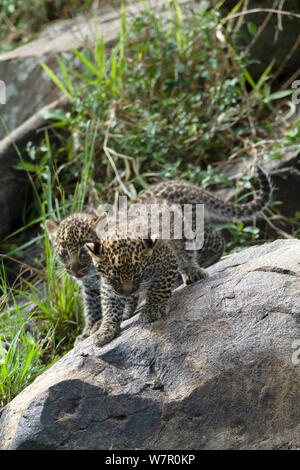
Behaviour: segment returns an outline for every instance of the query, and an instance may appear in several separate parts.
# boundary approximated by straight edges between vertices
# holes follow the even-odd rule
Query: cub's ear
[[[97,239],[96,241],[90,242],[85,243],[85,247],[87,248],[89,252],[92,256],[97,257],[101,256],[102,252],[102,248],[100,243]]]
[[[150,254],[154,249],[156,246],[158,242],[158,238],[157,235],[151,235],[151,238],[143,239],[143,244],[146,252]]]
[[[93,219],[91,223],[92,228],[96,229],[97,226],[100,221],[108,215],[105,213],[104,213],[99,216]]]
[[[52,220],[46,220],[45,223],[46,229],[48,233],[48,235],[51,241],[53,241],[56,239],[58,230],[59,228],[59,223],[56,222]]]

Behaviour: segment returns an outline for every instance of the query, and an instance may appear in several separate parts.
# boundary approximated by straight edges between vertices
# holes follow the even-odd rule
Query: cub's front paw
[[[79,336],[78,335],[74,343],[74,347],[75,346],[90,336],[91,332],[91,330],[89,330],[85,329]]]
[[[128,297],[130,298],[126,299],[125,305],[123,310],[122,319],[122,320],[126,320],[132,317],[135,313],[136,308],[138,303],[138,298],[134,297]]]
[[[94,343],[97,347],[101,347],[113,340],[120,332],[120,328],[111,327],[111,326],[107,327],[103,326],[95,334],[94,339]]]
[[[99,320],[95,323],[94,324],[91,328],[91,334],[92,334],[96,332],[100,329],[102,323],[102,319]]]
[[[196,282],[203,279],[207,278],[208,276],[207,272],[203,269],[199,267],[200,268],[193,268],[181,274],[186,285],[188,285]]]
[[[141,310],[139,318],[142,323],[150,323],[157,320],[161,318],[168,313],[170,307],[165,304],[161,305],[148,305],[146,304]]]
[[[122,319],[123,321],[128,319],[132,317],[135,313],[135,309],[129,308],[125,308],[122,315]]]

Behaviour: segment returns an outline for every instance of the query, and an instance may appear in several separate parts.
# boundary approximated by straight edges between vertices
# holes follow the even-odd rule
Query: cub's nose
[[[82,277],[83,273],[82,274],[81,270],[82,272],[80,264],[75,262],[71,264],[70,269],[75,277],[80,278]]]
[[[122,294],[126,296],[130,296],[133,292],[133,286],[132,281],[122,281],[121,285],[122,289]]]

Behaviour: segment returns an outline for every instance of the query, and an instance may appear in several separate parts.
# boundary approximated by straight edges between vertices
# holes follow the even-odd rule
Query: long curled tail
[[[233,220],[240,220],[244,221],[251,220],[261,214],[271,201],[272,197],[272,184],[269,175],[258,165],[257,170],[259,185],[259,192],[252,201],[242,204],[237,204],[223,201],[219,198],[215,197],[213,198],[209,197],[204,202],[208,211],[211,215],[216,214],[218,219]]]
[[[271,200],[272,194],[272,187],[270,179],[268,175],[261,167],[257,167],[258,178],[259,182],[259,190],[253,200],[244,204],[238,204],[227,202],[202,188],[190,183],[179,181],[162,182],[152,186],[130,203],[155,203],[166,200],[168,204],[204,204],[206,218],[211,219],[216,221],[251,220],[256,217],[267,207]]]

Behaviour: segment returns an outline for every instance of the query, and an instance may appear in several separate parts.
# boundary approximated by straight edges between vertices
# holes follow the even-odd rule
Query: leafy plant
[[[67,95],[72,97],[72,108],[71,115],[60,120],[55,117],[55,126],[62,126],[73,132],[67,145],[81,146],[86,123],[92,121],[99,129],[94,158],[96,183],[96,188],[108,196],[105,190],[109,186],[110,196],[112,186],[130,195],[145,188],[154,180],[181,177],[191,172],[193,182],[202,182],[204,173],[216,163],[242,153],[251,147],[256,148],[258,155],[264,156],[274,145],[275,140],[282,143],[281,151],[288,143],[282,127],[281,112],[270,105],[273,100],[290,94],[293,90],[288,90],[272,93],[268,81],[269,74],[274,64],[273,60],[256,83],[247,69],[247,58],[235,49],[233,39],[229,36],[223,44],[216,39],[215,32],[223,25],[218,8],[213,10],[183,11],[177,1],[172,1],[166,8],[163,16],[154,13],[146,6],[142,14],[127,27],[124,9],[121,18],[122,27],[119,41],[109,54],[105,51],[103,36],[95,38],[95,46],[82,52],[72,50],[85,69],[80,75],[60,58],[59,66],[66,83],[58,80],[53,71],[48,71],[49,75]],[[222,175],[215,175],[211,180],[223,179],[227,179]]]

